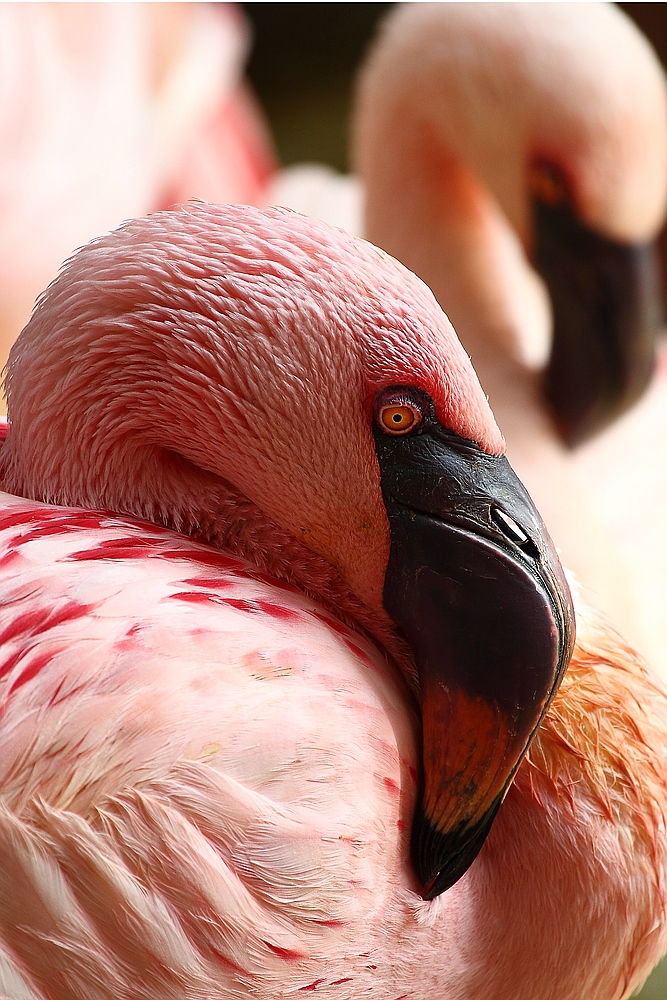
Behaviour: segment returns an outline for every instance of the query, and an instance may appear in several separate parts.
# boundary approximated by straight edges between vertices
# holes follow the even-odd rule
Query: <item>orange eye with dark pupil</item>
[[[529,187],[534,197],[548,205],[553,206],[567,200],[568,193],[565,179],[560,171],[549,162],[539,161],[531,165],[529,172]]]
[[[416,425],[421,416],[413,407],[405,404],[386,405],[380,409],[378,416],[379,422],[383,429],[390,433],[397,434],[405,433]]]

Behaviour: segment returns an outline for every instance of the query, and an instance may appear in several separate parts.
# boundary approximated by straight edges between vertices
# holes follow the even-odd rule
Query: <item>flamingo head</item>
[[[10,431],[0,456],[4,489],[40,500],[110,509],[165,524],[247,557],[261,568],[302,588],[375,635],[406,673],[421,703],[423,722],[423,792],[413,838],[415,868],[425,895],[434,896],[452,884],[471,864],[568,663],[573,643],[573,608],[558,560],[541,518],[502,454],[503,442],[476,376],[447,319],[422,281],[375,247],[290,212],[192,204],[127,224],[76,253],[45,293],[11,353],[7,379]]]
[[[360,77],[355,133],[357,167],[367,187],[366,233],[427,280],[456,323],[469,314],[476,293],[481,317],[485,290],[491,304],[491,327],[507,297],[518,296],[523,311],[505,305],[512,324],[521,327],[535,279],[517,252],[516,237],[549,289],[553,315],[553,348],[546,375],[546,391],[563,438],[573,445],[602,427],[638,398],[651,376],[661,314],[657,256],[653,241],[663,222],[667,203],[667,88],[659,62],[644,37],[613,4],[454,4],[400,4],[390,15]]]

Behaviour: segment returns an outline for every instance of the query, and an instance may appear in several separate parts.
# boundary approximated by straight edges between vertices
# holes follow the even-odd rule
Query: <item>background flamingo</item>
[[[373,452],[366,393],[407,378],[433,388],[443,420],[494,452],[499,434],[465,356],[425,286],[375,249],[295,215],[193,206],[136,223],[92,244],[72,261],[49,290],[12,354],[9,394],[12,427],[0,453],[4,486],[52,501],[83,501],[89,509],[59,507],[4,494],[1,515],[3,809],[0,815],[0,983],[15,998],[235,996],[244,991],[271,998],[311,990],[330,997],[409,995],[501,999],[626,998],[665,948],[666,774],[660,752],[667,734],[667,700],[635,657],[579,602],[581,629],[573,663],[477,862],[449,892],[429,902],[420,898],[406,850],[416,791],[416,725],[407,689],[387,660],[387,649],[401,650],[378,602],[388,543]],[[208,546],[163,527],[91,509],[101,505],[142,513],[211,539]],[[364,624],[383,641],[384,652],[339,615]]]
[[[602,453],[592,444],[574,458],[562,445],[543,397],[541,369],[548,346],[550,315],[544,292],[521,247],[531,245],[529,168],[536,156],[550,156],[568,180],[579,214],[598,230],[620,239],[640,241],[654,235],[663,218],[667,180],[665,81],[648,48],[620,14],[611,7],[568,8],[521,5],[509,16],[505,5],[487,9],[466,5],[423,6],[399,11],[389,23],[363,75],[356,127],[357,160],[367,194],[365,233],[421,274],[448,312],[472,358],[508,442],[509,453],[535,498],[565,558],[618,625],[662,670],[667,670],[664,616],[655,615],[654,595],[667,592],[660,559],[637,545],[637,520],[650,525],[659,507],[662,484],[655,483],[654,464],[637,444],[628,449],[628,462],[619,459],[628,440],[610,430]],[[649,417],[635,416],[655,455],[660,424],[654,409]],[[633,482],[636,495],[614,522],[602,512],[627,497],[627,481]],[[497,78],[486,71],[505,58],[514,74]],[[586,31],[572,32],[573,16],[591,19]],[[621,60],[627,79],[607,69]],[[561,66],[567,65],[569,86],[561,84]],[[598,58],[597,46],[611,54],[607,61]],[[407,68],[398,76],[389,66],[398,64]]]
[[[367,201],[363,220],[360,187],[319,168],[294,168],[275,178],[271,198],[365,235],[403,260],[427,281],[450,316],[472,358],[508,442],[509,453],[536,500],[568,564],[623,633],[667,676],[667,628],[662,610],[667,589],[667,535],[654,529],[667,486],[660,461],[667,395],[661,362],[647,398],[618,424],[573,452],[564,446],[544,398],[542,370],[550,349],[551,313],[544,286],[528,262],[535,238],[531,220],[531,166],[547,155],[560,171],[581,215],[596,231],[634,242],[651,238],[663,220],[667,176],[664,78],[652,52],[624,16],[611,6],[529,5],[426,5],[396,9],[362,74],[355,124],[355,154]]]
[[[27,321],[35,299],[65,257],[82,244],[124,220],[196,195],[214,201],[260,202],[268,178],[276,167],[268,131],[243,74],[249,43],[247,25],[235,4],[5,4],[0,5],[0,189],[3,206],[0,215],[0,365],[5,363],[9,347]]]

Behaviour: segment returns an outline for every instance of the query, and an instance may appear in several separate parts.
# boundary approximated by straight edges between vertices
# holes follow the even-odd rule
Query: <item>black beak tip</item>
[[[408,386],[403,393],[423,406],[424,418],[418,434],[385,435],[379,426],[374,428],[384,501],[392,534],[383,595],[384,607],[411,647],[420,678],[423,728],[423,790],[411,837],[413,866],[425,899],[432,899],[450,887],[466,872],[480,851],[506,790],[555,692],[570,656],[574,633],[571,599],[556,553],[533,503],[504,457],[485,454],[477,444],[458,437],[440,425],[417,391]]]
[[[412,862],[422,888],[422,897],[426,900],[432,900],[449,889],[464,875],[475,860],[485,841],[503,799],[500,795],[496,802],[476,823],[462,825],[445,834],[427,817],[422,806],[418,807],[415,815],[412,838]]]

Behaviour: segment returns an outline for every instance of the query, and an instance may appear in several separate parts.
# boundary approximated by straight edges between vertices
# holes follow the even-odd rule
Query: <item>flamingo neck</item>
[[[297,540],[231,484],[220,478],[192,468],[191,474],[198,479],[198,494],[208,498],[206,509],[186,513],[182,504],[175,508],[176,515],[163,505],[155,520],[250,562],[271,579],[284,581],[324,606],[335,617],[352,629],[379,642],[389,657],[397,663],[414,688],[418,685],[416,671],[411,653],[387,617],[368,608],[356,595],[331,563]],[[190,463],[173,455],[171,461],[180,465],[176,484],[181,484]]]
[[[299,541],[226,479],[200,467],[178,451],[184,436],[174,420],[165,416],[162,421],[164,436],[174,447],[110,442],[105,450],[98,444],[105,436],[90,429],[90,439],[98,442],[88,457],[88,478],[73,462],[68,477],[49,475],[49,462],[31,479],[32,463],[20,461],[25,448],[13,445],[11,429],[0,442],[0,487],[8,492],[42,502],[102,509],[143,519],[171,529],[246,560],[272,581],[282,581],[306,594],[350,628],[378,642],[416,689],[416,670],[410,652],[385,613],[371,609],[360,600],[331,563]],[[97,452],[106,474],[97,474],[92,457]],[[53,425],[50,444],[57,441],[58,429]],[[55,461],[63,451],[55,446]],[[53,482],[53,488],[44,488],[43,483]]]

